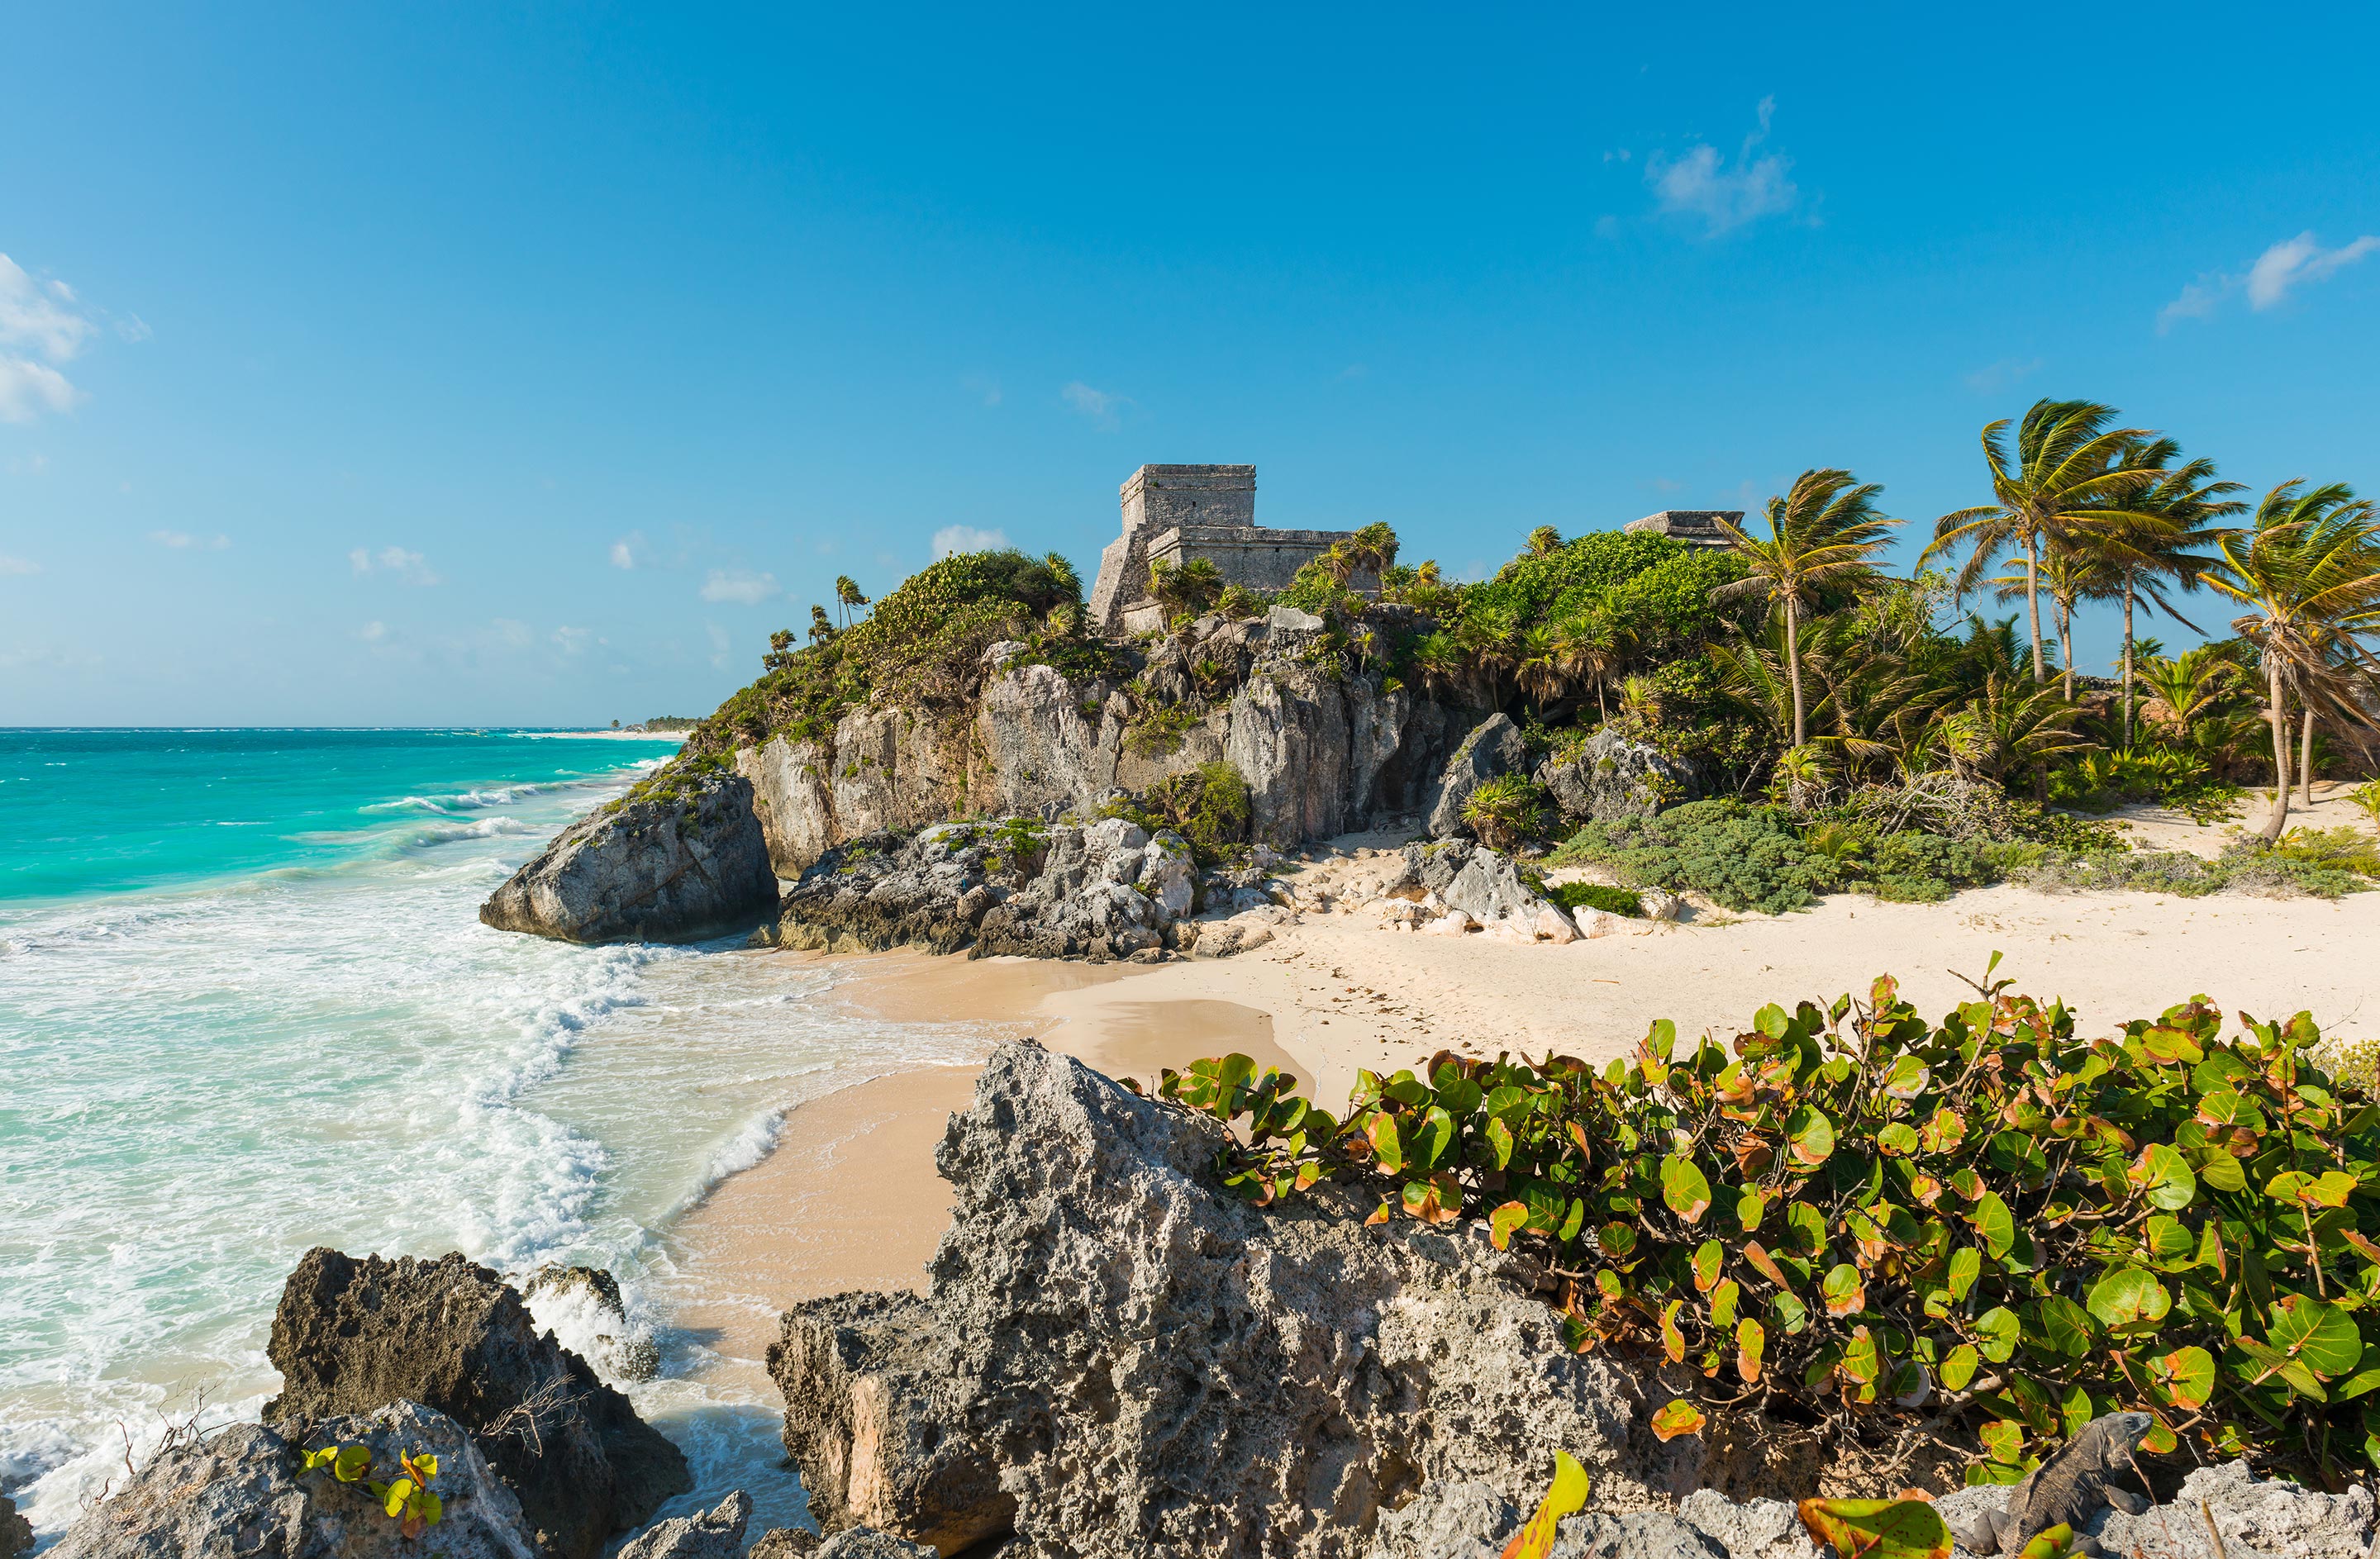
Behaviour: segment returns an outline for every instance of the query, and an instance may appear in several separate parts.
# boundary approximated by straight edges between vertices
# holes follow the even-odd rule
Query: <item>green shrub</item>
[[[1608,865],[1632,887],[1699,891],[1730,910],[1782,913],[1805,907],[1840,880],[1835,862],[1803,845],[1782,811],[1722,800],[1689,803],[1651,816],[1587,823],[1552,855],[1549,864],[1593,862]]]
[[[2276,896],[2309,896],[2334,899],[2366,889],[2370,884],[2354,873],[2320,860],[2311,860],[2265,847],[2259,840],[2241,838],[2211,861],[2185,852],[2132,851],[2093,853],[2045,851],[2036,861],[2009,869],[2010,877],[2045,891],[2128,889],[2195,897],[2228,890]]]
[[[2307,1014],[2224,1038],[2221,1012],[2200,998],[2099,1039],[2080,1038],[2070,1011],[2008,992],[2005,979],[1931,1026],[1882,978],[1865,1004],[1764,1008],[1734,1043],[1679,1045],[1672,1024],[1657,1021],[1632,1058],[1597,1067],[1565,1057],[1470,1058],[1441,1052],[1417,1071],[1362,1073],[1343,1119],[1293,1095],[1293,1081],[1234,1055],[1160,1076],[1159,1094],[1237,1125],[1216,1166],[1232,1190],[1267,1205],[1330,1178],[1379,1196],[1372,1221],[1483,1219],[1500,1249],[1518,1241],[1555,1274],[1568,1347],[1698,1370],[1704,1404],[1734,1408],[1751,1395],[1833,1437],[1878,1420],[1969,1438],[1984,1451],[1971,1481],[2015,1481],[2054,1444],[2105,1411],[2139,1408],[2159,1418],[2158,1452],[2187,1435],[2205,1456],[2243,1456],[2336,1480],[2380,1464],[2380,1408],[2367,1420],[2367,1394],[2380,1384],[2380,1106],[2335,1084],[2308,1056],[2320,1036]],[[1655,1415],[1656,1433],[1690,1432],[1703,1414],[1682,1400]]]
[[[1573,882],[1545,887],[1543,895],[1565,911],[1572,912],[1586,907],[1626,917],[1643,918],[1643,909],[1638,894],[1626,888],[1593,883]]]
[[[1939,901],[1960,888],[1984,885],[1999,879],[1985,852],[1976,844],[1922,832],[1905,831],[1883,835],[1875,840],[1864,868],[1873,880],[1871,889],[1878,899],[1911,902]]]
[[[1507,773],[1479,782],[1462,807],[1462,820],[1484,844],[1504,851],[1544,831],[1548,799],[1544,788],[1524,775]]]
[[[1173,828],[1191,847],[1195,857],[1203,865],[1213,865],[1229,849],[1248,840],[1253,813],[1251,790],[1245,779],[1232,764],[1219,760],[1202,764],[1195,769],[1170,777],[1148,792],[1148,804],[1162,826]]]

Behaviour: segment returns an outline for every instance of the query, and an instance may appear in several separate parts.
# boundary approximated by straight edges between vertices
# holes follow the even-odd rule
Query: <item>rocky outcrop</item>
[[[1597,731],[1580,749],[1566,757],[1549,758],[1539,767],[1536,778],[1549,792],[1564,816],[1573,821],[1608,821],[1651,814],[1669,804],[1696,799],[1700,793],[1692,768],[1646,743],[1630,739],[1608,726]]]
[[[1645,1423],[1647,1385],[1606,1359],[1563,1351],[1556,1315],[1533,1292],[1538,1273],[1469,1231],[1434,1230],[1405,1219],[1373,1228],[1326,1188],[1283,1209],[1259,1213],[1214,1184],[1215,1124],[1138,1097],[1070,1059],[1012,1043],[983,1070],[972,1109],[953,1118],[936,1161],[955,1190],[954,1220],[931,1264],[929,1294],[844,1295],[789,1311],[769,1361],[787,1405],[785,1436],[819,1518],[830,1528],[864,1522],[931,1544],[943,1554],[1011,1529],[1024,1555],[1184,1553],[1359,1559],[1382,1515],[1433,1480],[1479,1481],[1511,1503],[1533,1502],[1559,1448],[1589,1464],[1603,1505],[1649,1507],[1695,1485],[1700,1451],[1690,1438],[1661,1445]]]
[[[741,929],[763,917],[775,901],[777,886],[764,833],[755,814],[753,785],[739,775],[692,777],[598,810],[574,824],[497,889],[480,910],[480,920],[492,927],[583,943],[690,939]]]
[[[935,1559],[937,1550],[869,1528],[848,1528],[822,1541],[817,1533],[799,1529],[775,1529],[764,1534],[747,1552],[746,1559]]]
[[[915,946],[941,953],[969,948],[972,955],[1079,956],[1104,961],[1184,946],[1194,934],[1186,925],[1199,893],[1192,852],[1178,835],[1160,829],[1154,837],[1131,821],[1113,817],[1087,825],[1043,825],[1034,818],[1010,818],[994,824],[938,824],[907,840],[880,833],[830,850],[783,898],[772,940],[779,946],[848,950]]]
[[[738,1490],[710,1510],[658,1522],[620,1548],[614,1559],[743,1559],[745,1535],[751,1511],[751,1501]]]
[[[1431,838],[1449,839],[1465,831],[1462,810],[1478,786],[1488,780],[1523,771],[1528,758],[1521,732],[1509,718],[1500,713],[1490,716],[1465,735],[1439,774],[1427,801],[1426,825]]]
[[[1573,918],[1523,880],[1513,861],[1502,852],[1463,839],[1435,843],[1406,845],[1404,854],[1411,877],[1424,889],[1423,905],[1466,917],[1472,925],[1529,940],[1546,939],[1567,944],[1581,934]]]
[[[1228,760],[1249,780],[1255,837],[1281,848],[1424,809],[1453,747],[1479,717],[1390,688],[1378,672],[1342,673],[1328,662],[1322,620],[1282,608],[1265,618],[1233,622],[1214,615],[1148,649],[1135,695],[1109,682],[1072,680],[1049,665],[1016,663],[1021,647],[1002,643],[989,649],[981,692],[969,708],[939,711],[866,707],[845,714],[826,737],[799,741],[781,736],[735,754],[736,771],[752,784],[756,814],[778,873],[794,879],[833,847],[882,831],[906,833],[955,816],[1023,815],[1048,820],[1089,810],[1116,789],[1139,792],[1205,763]],[[1157,707],[1192,711],[1154,728],[1147,712]]]
[[[560,1339],[568,1338],[581,1345],[576,1349],[610,1380],[632,1382],[649,1381],[660,1372],[659,1348],[651,1335],[629,1318],[619,1286],[613,1275],[603,1269],[550,1263],[540,1268],[521,1287],[521,1296],[536,1323]]]
[[[2256,1478],[2244,1460],[2191,1470],[2171,1503],[2159,1504],[2136,1516],[2107,1508],[2078,1530],[2112,1554],[2148,1553],[2180,1559],[2367,1559],[2378,1527],[2373,1490],[2360,1483],[2335,1494],[2289,1481]],[[1955,1530],[1973,1526],[1981,1512],[2004,1508],[2010,1493],[2006,1485],[1984,1485],[1953,1491],[1937,1501],[1937,1507]],[[2210,1518],[2220,1543],[2208,1535]]]
[[[0,1559],[16,1559],[17,1555],[30,1551],[33,1544],[34,1537],[30,1522],[18,1513],[13,1500],[0,1495]]]
[[[402,1399],[423,1403],[462,1424],[516,1493],[542,1551],[562,1559],[591,1559],[613,1535],[640,1524],[664,1500],[693,1486],[684,1456],[578,1357],[539,1330],[518,1295],[490,1271],[454,1254],[436,1261],[361,1259],[321,1247],[309,1252],[288,1280],[274,1318],[268,1351],[285,1384],[264,1418],[362,1413]]]
[[[413,1559],[427,1549],[453,1559],[533,1559],[531,1534],[513,1493],[492,1471],[470,1435],[448,1417],[409,1401],[391,1404],[367,1415],[232,1426],[202,1439],[178,1444],[156,1456],[127,1485],[85,1516],[49,1552],[59,1559]],[[436,1456],[439,1470],[429,1485],[443,1504],[440,1520],[419,1540],[407,1540],[361,1482],[340,1482],[330,1468],[303,1469],[304,1449],[360,1444],[371,1450],[374,1479],[395,1477],[401,1455]]]

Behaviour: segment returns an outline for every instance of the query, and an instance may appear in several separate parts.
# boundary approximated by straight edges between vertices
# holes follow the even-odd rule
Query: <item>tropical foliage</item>
[[[2059,1440],[2102,1412],[2136,1408],[2158,1418],[2153,1451],[2191,1440],[2205,1456],[2252,1458],[2336,1480],[2380,1463],[2380,1105],[2328,1077],[2310,1055],[2320,1037],[2310,1017],[2226,1023],[2203,998],[2086,1038],[2069,1011],[1990,984],[1938,1023],[1927,1023],[1884,977],[1863,1002],[1765,1007],[1734,1040],[1681,1044],[1670,1023],[1657,1021],[1632,1057],[1599,1067],[1563,1056],[1435,1057],[1416,1070],[1361,1074],[1343,1116],[1296,1096],[1293,1080],[1233,1055],[1160,1075],[1156,1094],[1232,1127],[1217,1166],[1227,1185],[1266,1205],[1330,1180],[1358,1190],[1373,1222],[1481,1220],[1497,1247],[1527,1251],[1554,1278],[1569,1348],[1693,1367],[1702,1383],[1654,1416],[1657,1435],[1696,1432],[1710,1408],[1757,1407],[1843,1436],[1881,1422],[1962,1455],[1979,1447],[1971,1480],[2015,1481]]]

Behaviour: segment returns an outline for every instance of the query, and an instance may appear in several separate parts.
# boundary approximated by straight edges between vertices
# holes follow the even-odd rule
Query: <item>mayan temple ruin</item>
[[[1255,520],[1256,467],[1251,465],[1143,465],[1121,487],[1122,535],[1105,549],[1089,602],[1090,624],[1099,632],[1118,635],[1163,626],[1163,612],[1148,597],[1151,563],[1161,561],[1177,567],[1197,558],[1211,562],[1226,582],[1261,590],[1285,589],[1300,567],[1353,533],[1342,531],[1266,528]],[[1368,580],[1351,581],[1361,589]]]

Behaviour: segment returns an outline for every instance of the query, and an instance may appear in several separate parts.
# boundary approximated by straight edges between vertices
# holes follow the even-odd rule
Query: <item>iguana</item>
[[[2148,1509],[2148,1497],[2116,1481],[2141,1482],[2131,1456],[2155,1425],[2152,1415],[2130,1410],[2096,1418],[2013,1488],[2005,1510],[1983,1512],[1975,1528],[1955,1534],[1961,1546],[1979,1555],[2017,1556],[2035,1534],[2062,1523],[2076,1531],[2070,1552],[2087,1555],[2100,1553],[2096,1541],[2081,1535],[2083,1527],[2107,1506],[2136,1516]]]

